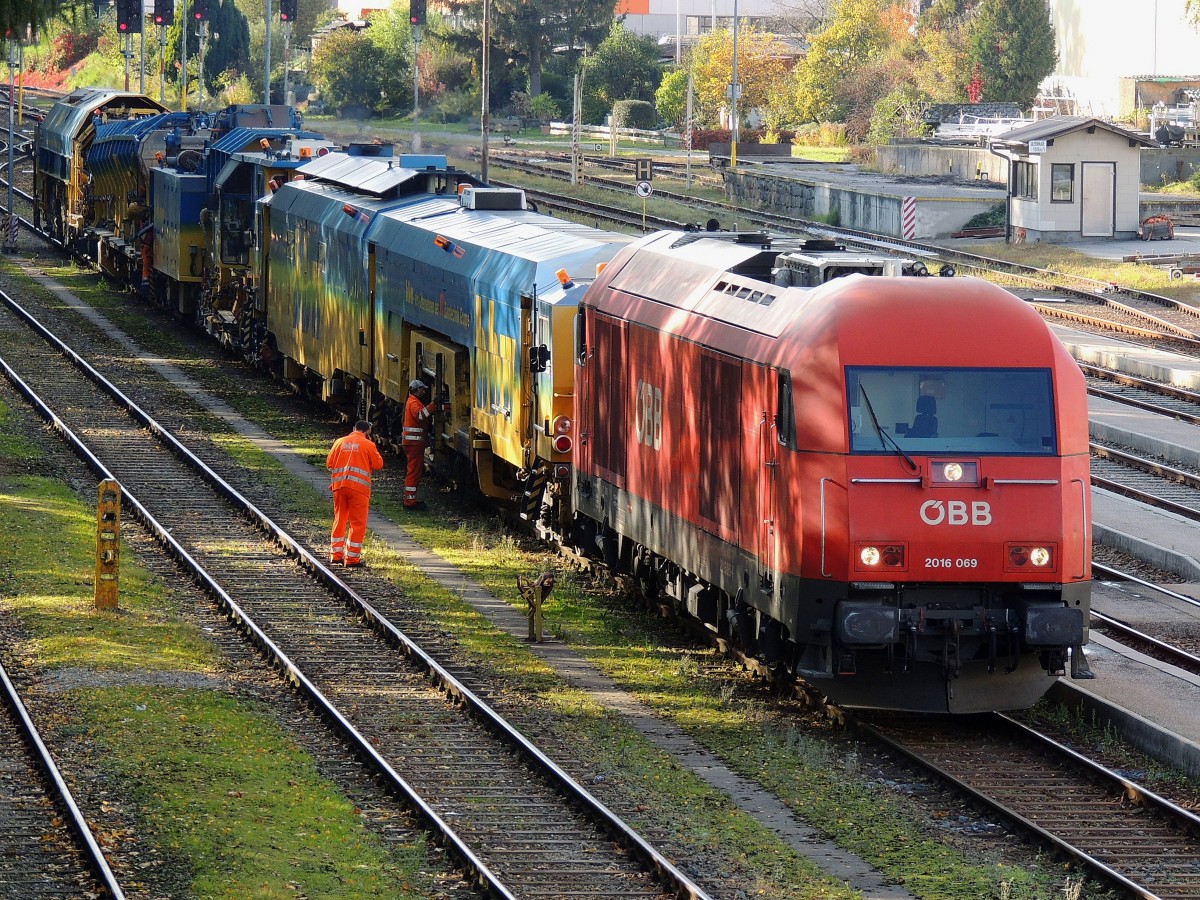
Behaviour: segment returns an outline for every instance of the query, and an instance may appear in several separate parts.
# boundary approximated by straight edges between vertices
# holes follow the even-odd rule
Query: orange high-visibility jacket
[[[414,394],[410,394],[407,399],[402,437],[402,444],[425,446],[428,442],[428,434],[429,424],[434,406],[434,402],[424,403]]]
[[[335,442],[328,456],[326,465],[331,474],[331,486],[332,490],[345,489],[370,496],[372,484],[372,470],[383,469],[384,460],[372,440],[365,433],[354,431]]]

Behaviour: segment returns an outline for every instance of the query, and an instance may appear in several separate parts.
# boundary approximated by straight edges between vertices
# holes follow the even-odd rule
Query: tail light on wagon
[[[569,416],[558,416],[552,422],[552,445],[554,450],[559,453],[569,453],[573,447],[573,439],[570,434],[573,424]]]

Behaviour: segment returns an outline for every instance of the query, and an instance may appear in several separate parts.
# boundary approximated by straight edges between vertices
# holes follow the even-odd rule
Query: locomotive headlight
[[[906,547],[903,543],[883,544],[875,544],[859,543],[855,545],[858,561],[855,566],[860,569],[869,568],[904,569],[906,564]]]
[[[979,461],[969,460],[961,460],[933,459],[930,465],[930,484],[935,485],[953,485],[957,487],[980,486]]]
[[[1050,548],[1037,546],[1022,546],[1014,545],[1009,547],[1009,564],[1014,567],[1022,567],[1029,565],[1040,568],[1050,566],[1053,560],[1053,555]]]
[[[567,434],[560,434],[555,436],[552,443],[554,450],[560,453],[567,453],[572,449],[573,445],[572,438]]]
[[[553,420],[552,427],[555,434],[565,434],[569,433],[572,427],[572,422],[569,416],[558,416]]]

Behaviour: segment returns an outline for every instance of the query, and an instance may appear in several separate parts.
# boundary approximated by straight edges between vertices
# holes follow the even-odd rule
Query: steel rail
[[[44,775],[53,787],[58,803],[71,829],[75,834],[94,875],[113,900],[124,900],[125,896],[105,856],[52,755],[47,747],[12,681],[4,667],[0,664],[0,679],[6,699],[20,725],[23,737],[34,755]],[[16,375],[1,358],[0,365],[11,380]]]
[[[1093,485],[1143,503],[1200,522],[1200,510],[1177,503],[1139,490],[1109,479],[1093,474],[1090,479]]]
[[[859,723],[861,728],[880,742],[937,775],[978,802],[1019,825],[1069,856],[1087,869],[1127,891],[1133,896],[1147,900],[1161,900],[1158,894],[1057,834],[983,790],[968,783],[945,766],[927,758],[901,740],[892,737],[873,724]],[[991,713],[991,718],[1017,731],[1019,736],[1033,742],[1045,750],[1065,760],[1075,769],[1083,772],[1090,779],[1101,781],[1110,792],[1120,792],[1122,796],[1195,832],[1200,832],[1200,817],[1134,782],[1002,713]]]
[[[2,290],[0,300],[188,465],[247,517],[258,524],[319,580],[355,609],[373,627],[427,673],[436,684],[462,702],[506,742],[536,765],[562,792],[591,813],[618,843],[645,863],[672,892],[692,900],[708,900],[708,895],[679,869],[512,726],[296,540],[235,489],[122,392]],[[279,666],[292,681],[416,808],[467,866],[500,898],[513,896],[449,825],[413,789],[234,600],[130,492],[123,492],[123,498],[158,539],[217,597],[230,615]],[[6,373],[25,397],[101,478],[113,478],[111,473],[57,415],[5,364]]]
[[[1086,389],[1090,395],[1172,418],[1195,425],[1200,425],[1200,394],[1170,385],[1164,385],[1160,383],[1080,363],[1079,368],[1087,375],[1157,394],[1164,397],[1197,405],[1198,412],[1191,413],[1099,388],[1090,386]]]

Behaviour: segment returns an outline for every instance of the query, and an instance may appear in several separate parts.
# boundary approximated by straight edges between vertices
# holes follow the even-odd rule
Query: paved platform
[[[1117,261],[1121,261],[1130,256],[1200,255],[1200,229],[1193,227],[1176,227],[1174,239],[1145,241],[1138,239],[1130,240],[1086,239],[1061,245],[1068,249],[1072,249],[1096,258]]]
[[[1092,492],[1094,539],[1178,574],[1182,580],[1200,581],[1200,523],[1175,514],[1154,509],[1095,487]],[[1156,455],[1183,465],[1200,468],[1200,427],[1173,420],[1115,402],[1089,397],[1090,432],[1096,439],[1123,444],[1139,452]],[[1050,326],[1074,358],[1134,375],[1153,378],[1200,391],[1200,360],[1166,351],[1143,347],[1116,338],[1092,334],[1054,325]]]
[[[1200,778],[1200,678],[1140,654],[1096,633],[1085,650],[1097,679],[1090,681],[1061,680],[1057,692],[1062,700],[1095,710],[1144,753]],[[1152,508],[1104,490],[1093,488],[1093,536],[1098,542],[1127,552],[1194,583],[1173,585],[1174,589],[1190,596],[1200,596],[1200,522]],[[1200,466],[1200,427],[1099,398],[1088,397],[1090,432],[1097,439],[1115,442],[1186,465]],[[1050,326],[1074,358],[1137,375],[1151,377],[1193,389],[1200,389],[1200,360],[1059,326]],[[1136,627],[1162,623],[1166,619],[1182,624],[1200,623],[1200,608],[1166,607],[1155,595],[1134,585],[1097,583],[1093,591],[1092,608]]]

